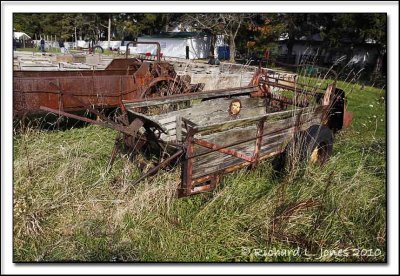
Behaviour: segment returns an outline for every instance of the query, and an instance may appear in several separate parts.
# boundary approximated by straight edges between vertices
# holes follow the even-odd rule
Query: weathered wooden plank
[[[182,141],[182,118],[181,116],[177,116],[176,119],[176,140],[178,141]]]
[[[226,158],[228,157],[223,155],[226,155],[217,151],[213,152],[212,153],[209,149],[205,150],[201,149],[200,146],[196,145],[194,155],[204,154],[194,158],[194,162],[199,165],[206,164],[213,164],[214,160],[221,158]],[[261,145],[263,146],[267,146],[272,143],[279,142],[285,143],[288,139],[290,140],[293,135],[293,128],[291,128],[281,132],[263,137]],[[252,156],[254,152],[255,140],[229,147],[229,149],[233,149],[240,152],[247,152]],[[206,152],[211,152],[206,155]],[[218,162],[220,161],[215,161]]]
[[[258,86],[250,86],[246,87],[242,87],[226,89],[214,90],[207,91],[189,94],[184,94],[174,95],[166,97],[155,97],[150,99],[142,100],[144,99],[133,101],[123,101],[125,107],[129,110],[133,108],[141,107],[145,107],[173,103],[177,103],[197,99],[202,99],[223,97],[239,95],[244,95],[252,93],[258,90]]]
[[[188,117],[192,115],[199,115],[203,114],[204,116],[205,110],[206,110],[208,114],[209,114],[216,111],[221,110],[221,103],[220,101],[216,102],[215,103],[213,99],[212,104],[206,106],[203,101],[203,103],[194,105],[190,108],[182,109],[164,114],[159,115],[151,116],[153,119],[158,121],[163,124],[165,119],[165,123],[171,120],[171,117],[181,116],[182,117]]]
[[[249,127],[232,129],[227,131],[213,134],[204,136],[196,134],[194,137],[200,139],[223,146],[232,144],[241,140],[250,139],[255,139],[256,133],[256,126],[247,126]],[[194,148],[194,153],[195,155],[210,151],[211,150],[197,145]]]
[[[223,132],[219,132],[207,135],[197,134],[196,133],[195,138],[202,139],[207,141],[213,143],[224,146],[232,144],[239,141],[248,140],[255,140],[256,136],[256,125],[252,125],[242,128],[234,128]],[[295,117],[290,117],[285,119],[274,122],[267,121],[264,125],[264,137],[278,133],[288,128],[296,126],[297,118]],[[304,130],[314,124],[319,124],[321,120],[317,117],[314,117],[313,113],[307,113],[301,115],[300,122],[301,126],[298,130]],[[195,153],[198,154],[209,151],[209,150],[202,147],[197,147],[200,149]],[[186,129],[182,127],[182,139],[186,139]],[[308,124],[304,125],[306,121],[310,120],[313,119],[313,122]],[[263,141],[266,141],[265,137]],[[294,131],[294,128],[293,129],[290,131]]]
[[[197,157],[193,158],[193,176],[198,177],[221,170],[223,167],[227,167],[239,164],[244,161],[238,158],[218,152],[213,152]],[[259,158],[263,159],[263,157],[275,151],[283,151],[285,146],[292,140],[296,126],[293,123],[290,127],[279,132],[274,133],[273,131],[281,128],[282,122],[269,130],[269,134],[263,137],[261,145]],[[234,146],[229,148],[234,149],[243,154],[246,154],[250,156],[254,153],[255,140]],[[301,124],[298,131],[305,130],[311,126],[320,122],[318,118],[308,118],[309,121]],[[209,149],[200,149],[202,148],[196,144],[194,153],[195,155],[209,151]],[[222,136],[218,137],[213,136],[215,142],[216,139],[221,139]],[[287,122],[289,120],[283,120]],[[255,134],[253,134],[253,135],[255,139]]]
[[[195,135],[195,138],[204,139],[208,141],[213,143],[227,145],[247,138],[250,139],[255,139],[256,135],[256,124],[241,128],[234,128],[223,132],[219,132],[206,135],[202,135],[201,133]],[[288,117],[290,118],[283,119],[275,122],[267,121],[264,124],[264,136],[269,134],[277,131],[286,127],[293,126],[296,122],[296,117]],[[301,118],[305,118],[307,114],[303,114]]]
[[[173,122],[175,122],[176,118],[176,116],[175,115],[171,115],[165,114],[169,116],[164,116],[164,118],[159,118],[156,116],[148,116],[151,118],[159,122],[159,124],[163,125]]]
[[[176,141],[176,135],[174,134],[162,134],[161,133],[160,138],[163,142],[172,142]]]
[[[286,111],[271,113],[266,114],[252,117],[244,118],[239,119],[226,122],[221,122],[213,124],[207,125],[201,125],[194,127],[195,131],[201,133],[209,133],[225,131],[237,127],[244,127],[258,122],[263,119],[267,121],[276,121],[283,118],[296,116],[299,112],[306,113],[319,113],[320,106],[316,108],[314,107],[310,107],[306,108],[300,108]]]
[[[208,124],[227,121],[232,120],[232,116],[230,115],[228,111],[231,99],[220,99],[217,101],[203,102],[191,108],[170,112],[166,114],[152,116],[148,116],[156,121],[157,121],[167,129],[171,129],[167,125],[174,122],[177,116],[180,116],[190,120],[196,124],[200,125],[204,124]],[[239,117],[249,117],[263,114],[265,113],[264,100],[260,98],[243,98],[245,99],[240,99],[242,103],[242,108]]]
[[[257,130],[255,126],[251,126],[244,128],[238,128],[226,131],[205,136],[195,136],[198,138],[203,139],[212,143],[223,145],[228,145],[242,140],[251,139],[255,140],[256,136],[256,130]],[[288,128],[292,125],[294,125],[293,118],[281,120],[281,123],[272,125],[268,125],[268,129],[263,133],[264,137],[281,129],[284,128]],[[299,130],[304,130],[315,124],[319,124],[320,123],[319,119],[315,119],[313,122],[303,123]],[[187,134],[186,129],[182,127],[181,132],[181,138],[177,141],[184,141]],[[199,146],[199,150],[195,153],[200,154],[210,150]],[[165,137],[169,136],[164,134],[160,137],[163,141]],[[294,132],[294,127],[292,127],[290,131]],[[263,142],[265,140],[263,137]],[[168,132],[171,133],[171,131]]]
[[[198,157],[194,157],[193,159],[196,164],[212,164],[214,159],[217,159],[227,154],[218,152],[218,151],[210,152],[210,150],[199,145],[194,145],[194,156],[199,155]],[[264,136],[261,143],[262,146],[279,141],[286,142],[288,138],[292,139],[294,127],[287,129],[280,132]],[[249,152],[251,156],[254,153],[255,139],[250,141],[229,147],[227,148],[242,152]],[[206,154],[207,152],[211,153]],[[200,155],[200,154],[204,154],[205,155]]]
[[[226,156],[213,160],[213,163],[204,163],[201,165],[193,163],[193,173],[192,175],[194,179],[200,177],[217,172],[226,168],[244,163],[248,163],[241,159],[232,156],[228,156],[224,155]],[[268,144],[263,147],[260,151],[260,158],[272,152],[279,151],[282,147],[282,141],[277,142]],[[243,150],[243,153],[251,154],[252,150],[250,149],[248,150]]]
[[[265,107],[246,108],[242,108],[239,114],[235,117],[230,114],[229,114],[228,110],[229,106],[225,106],[227,107],[222,110],[214,113],[209,116],[208,114],[193,116],[186,117],[198,125],[206,125],[213,124],[230,121],[235,120],[239,118],[246,118],[250,117],[259,116],[265,114]]]
[[[176,133],[176,128],[175,128],[168,130],[168,135],[175,135]]]
[[[163,127],[168,131],[172,130],[176,128],[176,122],[174,121],[167,124],[164,124]]]
[[[193,164],[193,170],[195,177],[199,176],[196,174],[206,171],[210,172],[213,171],[217,171],[223,168],[238,164],[244,161],[244,160],[230,156],[224,156],[220,158],[215,160],[211,163]],[[263,146],[262,147],[260,151],[260,158],[271,151],[275,151],[279,149],[283,149],[284,145],[281,141],[276,141]],[[254,149],[250,148],[246,150],[242,150],[243,153],[248,153],[246,154],[251,155],[254,151]]]
[[[193,158],[193,173],[194,177],[198,177],[200,173],[217,171],[223,167],[225,163],[239,163],[244,161],[243,159],[222,153],[218,152],[212,152],[212,153],[205,155],[199,157]],[[236,150],[241,153],[246,155],[251,156],[254,151],[254,142],[247,142],[246,144],[240,145],[235,147]]]
[[[234,99],[219,98],[221,99],[216,99],[208,101],[205,101],[194,104],[189,108],[179,110],[175,111],[169,112],[165,114],[150,116],[148,116],[152,118],[159,121],[161,125],[162,124],[171,120],[170,117],[177,116],[188,117],[197,116],[203,116],[206,114],[212,116],[211,112],[222,111],[227,111],[230,103]],[[264,106],[264,99],[260,98],[240,97],[236,97],[241,101],[242,105],[242,109],[247,110],[245,109],[251,108],[260,107]]]
[[[163,130],[165,132],[167,132],[167,130],[161,125],[156,121],[152,119],[152,118],[145,115],[144,114],[132,111],[128,111],[131,113],[136,117],[142,119],[146,125],[147,124],[148,124],[156,127]]]

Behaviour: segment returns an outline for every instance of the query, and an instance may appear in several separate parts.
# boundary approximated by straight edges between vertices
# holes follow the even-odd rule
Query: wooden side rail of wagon
[[[184,143],[186,154],[182,166],[183,177],[180,192],[181,197],[209,190],[214,189],[222,175],[247,166],[254,167],[259,161],[281,153],[285,150],[286,146],[293,138],[296,133],[306,130],[312,125],[320,123],[321,117],[324,111],[323,106],[309,108],[299,109],[267,114],[225,122],[219,122],[207,125],[193,125],[193,122],[186,124],[186,131],[187,135]],[[185,118],[181,119],[185,122]]]

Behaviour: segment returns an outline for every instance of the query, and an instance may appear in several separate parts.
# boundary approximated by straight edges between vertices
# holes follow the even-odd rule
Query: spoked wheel
[[[179,82],[172,79],[164,79],[154,81],[146,90],[142,95],[143,99],[149,98],[160,97],[165,97],[177,94],[185,93],[185,87]],[[156,106],[149,108],[145,111],[154,115],[164,113],[168,111],[173,111],[176,105],[177,104],[166,104],[162,105]]]
[[[115,141],[114,145],[109,162],[108,161],[107,172],[110,171],[114,162],[118,152],[128,153],[131,159],[135,155],[145,146],[146,142],[142,137],[141,128],[143,126],[143,122],[139,119],[135,119],[130,123],[127,115],[128,114],[124,113],[115,119],[120,125],[120,126],[125,128],[130,134],[118,132]]]
[[[91,54],[95,54],[104,53],[104,49],[101,46],[97,45],[91,48],[89,48],[89,53]]]
[[[175,83],[171,81],[163,81],[154,86],[154,94],[159,97],[172,95],[173,94],[174,86]]]
[[[179,84],[180,83],[172,79],[167,79],[169,80],[161,80],[154,82],[151,84],[149,86],[146,90],[142,95],[143,98],[161,97],[165,96],[169,96],[175,94],[181,94],[183,91],[183,86]]]

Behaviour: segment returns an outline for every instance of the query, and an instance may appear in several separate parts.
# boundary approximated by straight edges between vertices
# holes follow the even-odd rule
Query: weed
[[[90,126],[60,131],[39,130],[29,127],[14,133],[14,258],[15,262],[30,261],[134,261],[147,262],[167,261],[196,262],[300,261],[341,262],[382,262],[386,260],[386,177],[385,90],[367,87],[362,90],[358,84],[339,82],[338,87],[347,88],[349,109],[354,113],[354,121],[351,127],[336,135],[332,158],[323,166],[302,166],[300,174],[289,174],[277,179],[271,161],[264,161],[252,171],[242,170],[225,176],[221,184],[215,191],[181,199],[176,198],[176,189],[180,180],[179,168],[160,174],[133,187],[128,184],[140,174],[137,164],[125,156],[119,156],[109,174],[104,174],[114,142],[115,131],[95,126]],[[255,249],[272,250],[295,250],[301,248],[300,255],[255,254]],[[325,252],[372,250],[373,254],[351,254],[343,257],[338,254],[319,254]],[[243,247],[250,253],[243,254]]]

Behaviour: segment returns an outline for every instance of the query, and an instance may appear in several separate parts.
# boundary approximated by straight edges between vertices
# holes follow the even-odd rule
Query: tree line
[[[142,35],[151,35],[169,31],[177,27],[180,31],[199,32],[209,34],[212,38],[212,49],[217,35],[223,35],[230,48],[232,62],[236,52],[257,51],[262,51],[267,48],[272,49],[279,38],[285,38],[289,55],[296,40],[318,33],[322,37],[322,47],[339,48],[344,46],[350,49],[355,45],[364,43],[368,40],[372,41],[381,56],[386,52],[387,14],[379,13],[315,13],[303,14],[299,13],[293,14],[285,13],[263,14],[229,13],[191,14],[172,14],[160,13],[156,14],[136,13],[120,13],[116,14],[100,13],[67,13],[63,14],[55,13],[38,14],[18,13],[14,15],[13,27],[15,31],[22,31],[33,37],[38,39],[43,35],[52,35],[67,41],[84,40],[104,41],[117,40],[129,40]]]

